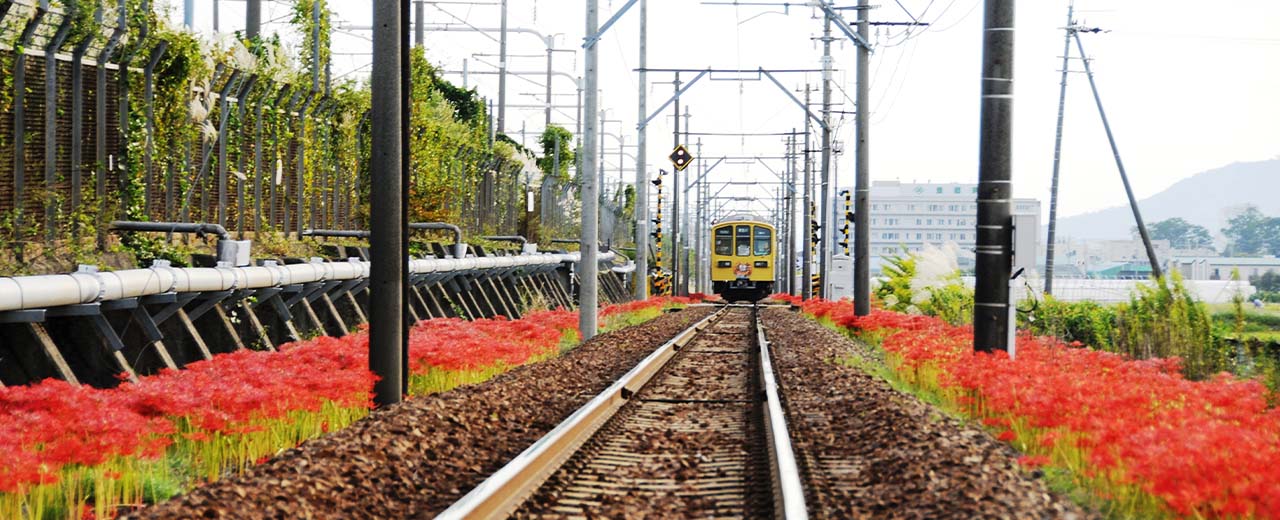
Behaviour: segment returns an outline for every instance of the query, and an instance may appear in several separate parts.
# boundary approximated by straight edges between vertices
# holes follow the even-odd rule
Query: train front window
[[[731,256],[733,253],[733,229],[730,225],[715,229],[715,255]]]
[[[741,225],[743,226],[736,226],[736,256],[751,256],[751,226]]]
[[[768,228],[757,226],[755,229],[754,256],[767,256],[771,254],[772,234]]]

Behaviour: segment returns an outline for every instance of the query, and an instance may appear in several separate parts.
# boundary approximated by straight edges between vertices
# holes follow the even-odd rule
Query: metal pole
[[[1067,21],[1065,29],[1062,75],[1060,86],[1060,94],[1055,139],[1054,158],[1052,174],[1050,208],[1047,237],[1044,290],[1044,294],[1052,294],[1054,271],[1058,190],[1060,169],[1062,140],[1064,124],[1065,104],[1070,62],[1074,1],[1069,2]]]
[[[672,270],[673,294],[680,297],[682,293],[679,285],[680,275],[680,260],[681,250],[679,246],[680,226],[680,182],[681,172],[675,167],[672,171],[673,181],[671,238],[672,254]],[[681,144],[680,122],[681,112],[681,99],[677,97],[674,104],[675,115],[674,120],[674,127],[673,150]],[[673,83],[675,92],[679,92],[681,83],[679,78],[681,73],[676,72]]]
[[[597,172],[595,158],[596,117],[589,117],[584,121],[583,154],[584,159],[580,163],[581,200],[582,204],[579,274],[579,329],[584,341],[592,338],[597,334],[598,316],[598,265],[595,260],[598,248],[598,217]],[[585,50],[585,114],[598,114],[598,44],[589,44]],[[586,25],[585,34],[590,36],[598,33],[598,0],[587,0]]]
[[[1131,186],[1112,131],[1101,100],[1091,69],[1090,61],[1086,54],[1078,31],[1072,31],[1088,78],[1111,149],[1133,213],[1138,230],[1143,242],[1152,270],[1153,277],[1162,278],[1162,270]]]
[[[812,233],[811,226],[812,188],[812,160],[810,152],[811,144],[811,119],[806,112],[804,119],[805,123],[805,135],[803,151],[804,159],[803,205],[801,211],[804,229],[810,233],[801,236],[803,249],[801,286],[803,298],[807,299],[812,298],[812,260],[813,250],[812,241],[808,235]],[[805,106],[807,110],[810,105],[811,95],[811,85],[805,84]]]
[[[183,7],[183,23],[185,28],[189,30],[193,28],[194,10],[194,0],[184,0]]]
[[[1008,350],[1009,304],[1008,282],[1011,272],[1012,125],[1013,105],[1014,9],[1016,0],[985,0],[985,23],[982,81],[979,180],[976,257],[976,281],[974,323],[974,347],[976,351]]]
[[[508,11],[508,0],[501,0],[501,8],[499,64],[499,85],[497,115],[497,132],[506,133],[505,119],[506,95],[507,82],[506,79],[508,67],[507,65]]]
[[[213,31],[216,35],[216,33],[220,32],[220,0],[212,0],[212,19]]]
[[[636,202],[635,206],[636,230],[635,236],[636,252],[636,270],[634,292],[636,300],[648,299],[648,261],[649,225],[647,193],[648,189],[647,162],[647,125],[638,128],[636,163]],[[638,121],[647,117],[647,0],[640,0],[639,56],[638,107]]]
[[[870,314],[870,146],[869,142],[870,124],[870,80],[869,49],[858,44],[857,55],[856,133],[855,180],[855,205],[854,284],[855,316],[865,316]],[[858,21],[858,32],[864,41],[870,41],[868,0],[859,0]]]
[[[823,92],[822,118],[824,125],[822,132],[822,142],[820,204],[821,216],[819,220],[822,239],[819,244],[821,251],[819,258],[819,274],[822,297],[829,297],[829,261],[832,251],[830,239],[834,228],[831,224],[831,195],[830,190],[832,151],[831,119],[830,115],[832,91],[831,86],[832,67],[831,46],[831,28],[832,18],[825,14],[823,44],[824,49],[823,64]]]
[[[261,24],[261,0],[246,0],[246,24],[245,35],[247,39],[252,40],[259,37]]]
[[[374,387],[374,402],[381,406],[399,403],[403,392],[401,373],[401,345],[405,334],[403,298],[407,268],[405,224],[407,217],[402,201],[403,171],[402,127],[401,56],[402,52],[401,11],[408,0],[382,1],[374,3],[373,60],[371,75],[372,94],[371,217],[371,303],[369,311],[370,327],[370,370],[379,378]]]

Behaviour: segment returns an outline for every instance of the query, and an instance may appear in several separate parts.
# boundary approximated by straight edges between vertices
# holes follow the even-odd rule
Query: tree
[[[575,161],[575,151],[572,146],[573,136],[568,130],[557,125],[550,125],[544,132],[540,140],[543,150],[543,156],[536,162],[545,175],[552,177],[561,182],[569,182],[568,174],[570,167]],[[559,145],[559,159],[555,158],[557,141]],[[554,171],[558,163],[559,171]]]
[[[1250,205],[1238,214],[1227,221],[1228,226],[1221,231],[1230,240],[1229,253],[1235,255],[1280,254],[1280,218],[1269,217],[1264,214],[1255,206]]]
[[[1168,240],[1172,247],[1179,249],[1213,248],[1213,239],[1208,229],[1202,226],[1190,223],[1181,218],[1176,217],[1154,223],[1149,226],[1150,235],[1153,240]],[[1136,232],[1136,226],[1132,229]]]
[[[1268,271],[1260,275],[1252,277],[1250,281],[1259,291],[1272,292],[1280,292],[1280,273],[1273,271]]]

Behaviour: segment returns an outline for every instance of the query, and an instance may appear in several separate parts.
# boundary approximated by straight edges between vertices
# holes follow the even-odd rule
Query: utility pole
[[[694,184],[690,186],[694,191],[694,200],[693,205],[695,217],[691,219],[693,238],[693,264],[690,269],[692,276],[694,291],[700,291],[703,274],[702,264],[703,258],[702,245],[704,237],[702,222],[703,224],[700,190],[700,186],[704,182],[705,166],[702,153],[702,141],[700,137],[696,143],[697,171],[698,175]]]
[[[1064,29],[1065,39],[1063,55],[1062,76],[1060,84],[1060,94],[1058,110],[1051,187],[1051,196],[1046,248],[1046,262],[1044,288],[1044,294],[1052,294],[1054,273],[1057,209],[1057,205],[1065,108],[1066,93],[1069,71],[1073,19],[1074,0],[1068,6],[1067,24]]]
[[[681,173],[678,168],[672,167],[673,187],[671,239],[673,253],[672,258],[672,280],[674,284],[673,293],[676,297],[682,295],[681,289],[679,285],[680,275],[680,263],[679,259],[681,251],[679,246],[680,226],[680,203]],[[673,150],[681,145],[681,127],[680,123],[681,111],[681,99],[677,97],[674,103],[675,114],[674,119],[674,127]],[[674,91],[678,94],[680,90],[680,74],[676,71],[673,83]]]
[[[596,261],[598,246],[598,218],[597,171],[594,159],[595,135],[598,130],[595,117],[587,117],[584,122],[583,153],[584,160],[580,160],[580,190],[582,203],[579,274],[579,329],[584,342],[596,336],[598,324],[598,265]],[[584,110],[586,114],[599,114],[598,47],[597,42],[588,40],[585,51],[585,97]],[[590,38],[595,37],[599,31],[598,24],[598,0],[586,0],[586,35]],[[503,0],[504,12],[507,0]]]
[[[870,79],[869,50],[866,45],[857,45],[856,97],[855,204],[854,284],[855,316],[866,316],[870,314],[870,159]],[[870,6],[868,0],[858,0],[858,33],[865,43],[870,41],[869,20]]]
[[[680,265],[677,281],[681,282],[681,295],[687,295],[688,291],[691,271],[689,246],[690,240],[689,236],[690,232],[689,217],[690,213],[688,191],[692,176],[687,173],[684,177],[684,185],[680,186],[681,192],[678,199],[682,205],[681,209],[678,213],[676,223],[681,230],[677,247],[677,251],[680,255],[678,261]],[[686,108],[683,114],[684,120],[683,130],[684,134],[680,142],[687,143],[689,138],[691,112]]]
[[[261,0],[246,0],[246,24],[245,37],[249,40],[253,40],[259,37],[261,24]]]
[[[183,0],[183,24],[186,29],[190,30],[193,28],[194,18],[194,0]]]
[[[1009,349],[1009,328],[1016,325],[1009,323],[1012,227],[1011,214],[1012,182],[1011,146],[1012,142],[1014,30],[1015,0],[985,0],[984,45],[982,72],[979,183],[977,224],[975,309],[974,314],[974,350],[982,352]]]
[[[645,300],[648,296],[648,229],[649,224],[647,192],[648,182],[646,157],[647,151],[647,125],[638,127],[636,165],[636,228],[635,239],[636,253],[635,257],[636,267],[633,291],[636,300]],[[638,113],[637,121],[643,121],[648,115],[647,102],[647,0],[640,0],[639,54]]]
[[[787,138],[788,158],[788,171],[787,186],[793,187],[788,196],[785,212],[786,216],[786,257],[784,289],[788,294],[795,294],[795,227],[796,189],[795,191],[797,173],[796,162],[796,130],[794,127]]]
[[[371,117],[372,126],[371,189],[371,259],[371,287],[369,367],[378,378],[374,387],[374,402],[381,407],[400,402],[404,391],[402,375],[403,349],[405,338],[405,281],[408,275],[406,234],[407,220],[406,208],[403,204],[404,160],[403,136],[405,116],[402,87],[409,72],[402,67],[403,42],[408,39],[401,18],[408,10],[408,0],[374,2],[373,10],[373,49]]]
[[[546,40],[546,78],[545,95],[546,107],[544,113],[544,130],[551,127],[551,118],[553,99],[552,81],[553,79],[553,68],[554,36],[548,36]]]
[[[212,0],[212,24],[213,32],[216,34],[220,32],[220,0]]]
[[[425,25],[426,21],[425,16],[425,0],[415,0],[414,4],[415,10],[415,45],[422,48],[425,44]]]
[[[811,139],[812,131],[811,124],[812,118],[806,113],[804,118],[805,124],[805,135],[803,151],[804,157],[804,192],[802,212],[806,230],[812,233],[812,224],[810,212],[813,203],[812,198],[812,174]],[[803,235],[802,276],[801,287],[804,300],[812,297],[812,266],[813,244],[808,235]],[[811,85],[805,84],[805,102],[806,112],[811,102]]]
[[[505,133],[506,87],[508,66],[507,61],[508,15],[508,0],[501,0],[500,30],[499,73],[499,92],[497,120],[497,128],[499,132]]]
[[[822,297],[829,297],[829,266],[831,251],[829,239],[832,230],[831,221],[831,197],[829,189],[832,156],[831,113],[831,99],[832,93],[831,84],[832,68],[831,45],[832,40],[831,31],[832,19],[829,14],[824,14],[824,31],[823,40],[824,54],[822,59],[823,77],[823,95],[822,118],[824,125],[822,130],[821,199],[820,207],[822,211],[820,220],[822,239],[819,245],[821,249],[819,271]]]
[[[1071,32],[1075,39],[1104,128],[1113,153],[1114,158],[1134,216],[1136,224],[1147,253],[1152,270],[1152,276],[1158,279],[1162,277],[1162,270],[1129,180],[1099,94],[1091,68],[1090,60],[1085,52],[1079,33],[1082,29],[1072,27]]]

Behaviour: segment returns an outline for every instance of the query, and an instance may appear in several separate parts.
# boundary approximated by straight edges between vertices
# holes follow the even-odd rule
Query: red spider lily
[[[6,454],[0,466],[0,494],[24,493],[34,486],[57,484],[65,471],[77,468],[92,468],[114,460],[154,460],[169,455],[185,461],[190,456],[168,453],[175,442],[181,450],[269,433],[273,425],[298,421],[306,414],[322,418],[324,408],[368,409],[374,377],[368,370],[368,336],[364,331],[341,338],[323,337],[281,346],[278,352],[237,351],[187,365],[184,370],[167,370],[112,389],[96,389],[51,379],[28,386],[0,388],[0,453]],[[562,311],[534,311],[517,321],[499,317],[471,322],[454,319],[436,319],[420,322],[410,333],[410,364],[415,374],[434,369],[467,371],[515,366],[555,352],[566,333],[577,330],[577,312]],[[660,298],[604,308],[602,314],[609,316],[701,300],[692,298]],[[327,419],[316,419],[315,429],[322,433],[333,427]],[[78,505],[84,498],[50,493]],[[266,460],[253,455],[237,463]],[[120,478],[114,470],[107,475],[108,479]]]
[[[1181,374],[1181,359],[1133,360],[1121,355],[1092,350],[1045,337],[1019,336],[1016,360],[1003,353],[973,354],[971,327],[954,327],[934,318],[877,311],[866,317],[853,317],[851,304],[813,300],[800,303],[806,312],[852,330],[882,335],[882,348],[902,377],[924,387],[933,383],[945,398],[999,431],[1001,441],[1020,439],[1036,454],[1022,458],[1023,466],[1038,467],[1051,462],[1071,465],[1073,452],[1085,466],[1070,468],[1112,486],[1132,486],[1162,501],[1167,513],[1182,516],[1280,518],[1280,410],[1267,406],[1268,390],[1257,380],[1243,380],[1224,374],[1207,381],[1187,381]],[[1124,495],[1104,487],[1094,491],[1100,496],[1115,498]]]

